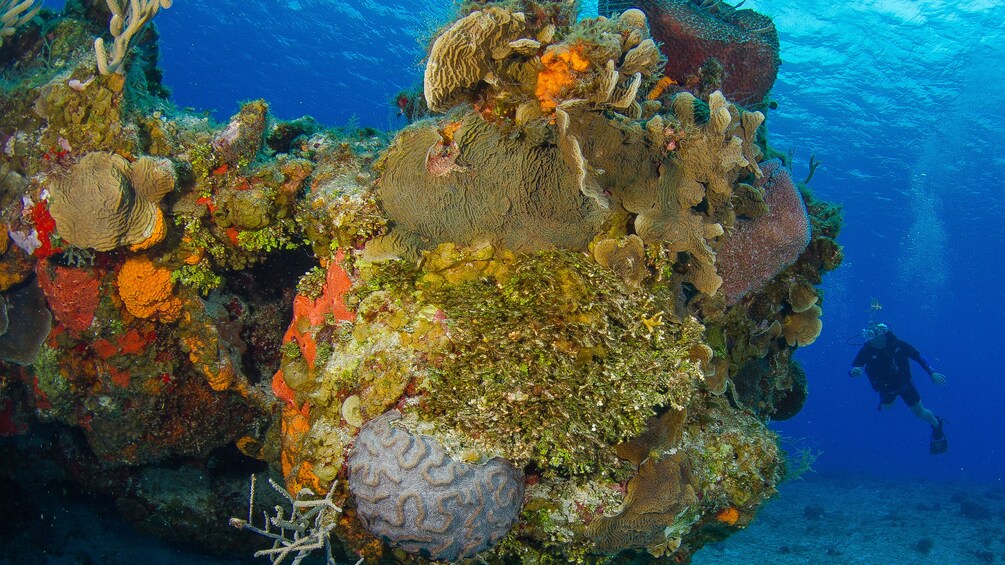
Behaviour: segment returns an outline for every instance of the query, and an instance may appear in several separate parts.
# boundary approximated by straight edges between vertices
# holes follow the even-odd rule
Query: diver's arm
[[[946,380],[944,375],[934,370],[934,369],[926,358],[915,348],[909,344],[906,344],[909,358],[913,359],[929,376],[934,383],[939,384],[945,384]]]
[[[866,348],[863,346],[859,351],[853,361],[849,373],[849,377],[857,377],[862,374],[866,359]]]

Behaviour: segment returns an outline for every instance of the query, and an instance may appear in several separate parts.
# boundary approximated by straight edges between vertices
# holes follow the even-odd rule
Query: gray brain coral
[[[402,418],[400,413],[392,410],[364,425],[348,458],[350,491],[355,499],[360,520],[372,534],[407,552],[437,560],[453,561],[468,558],[495,545],[517,521],[524,495],[524,474],[505,459],[496,458],[483,465],[472,465],[452,460],[441,446],[430,437],[415,435],[391,424]]]
[[[159,201],[174,188],[176,179],[174,167],[170,160],[143,156],[133,163],[114,153],[94,152],[86,155],[51,185],[50,212],[55,221],[60,237],[74,246],[105,251],[128,245],[139,245],[156,235],[158,225],[163,226],[163,217],[158,207]]]

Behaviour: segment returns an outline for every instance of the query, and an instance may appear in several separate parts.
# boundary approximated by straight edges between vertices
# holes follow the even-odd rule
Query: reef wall
[[[70,1],[62,15],[43,10],[0,46],[6,80],[0,92],[0,296],[0,395],[4,435],[53,434],[64,478],[115,498],[118,509],[158,534],[199,531],[196,541],[223,553],[253,542],[218,516],[244,514],[231,500],[246,472],[273,473],[290,493],[325,496],[326,523],[314,525],[342,556],[359,555],[370,562],[481,559],[491,562],[607,562],[638,557],[683,563],[702,545],[743,528],[784,477],[784,456],[766,422],[795,416],[806,398],[806,377],[791,354],[814,341],[821,329],[820,276],[841,263],[839,211],[812,198],[768,147],[764,112],[740,105],[708,82],[681,81],[669,71],[675,59],[654,33],[672,10],[663,5],[577,22],[571,3],[466,3],[430,44],[422,92],[409,95],[428,116],[389,138],[379,132],[327,129],[309,120],[274,120],[265,101],[250,101],[225,125],[172,105],[156,69],[155,1],[120,52],[94,51],[90,36],[119,37],[105,2]],[[137,485],[152,477],[180,481],[179,460],[220,469],[200,500],[165,503]]]

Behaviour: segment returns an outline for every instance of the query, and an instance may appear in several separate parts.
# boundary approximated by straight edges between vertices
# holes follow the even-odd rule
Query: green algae
[[[422,290],[422,300],[444,310],[450,334],[449,346],[431,357],[426,393],[418,408],[424,416],[465,432],[485,448],[497,450],[516,461],[532,461],[545,470],[581,473],[617,467],[611,446],[639,434],[656,406],[686,404],[700,375],[697,366],[687,359],[687,348],[701,333],[696,321],[677,326],[653,321],[661,316],[640,294],[633,294],[616,275],[574,252],[556,251],[518,257],[499,280],[480,278]]]

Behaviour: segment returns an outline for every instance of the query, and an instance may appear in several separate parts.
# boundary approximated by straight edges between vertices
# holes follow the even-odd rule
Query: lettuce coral
[[[462,92],[475,86],[481,81],[488,78],[496,62],[504,58],[511,49],[508,44],[518,39],[525,26],[525,14],[494,7],[487,7],[482,10],[475,11],[455,22],[434,41],[425,70],[424,81],[425,99],[430,109],[439,112],[446,111],[462,96]]]

